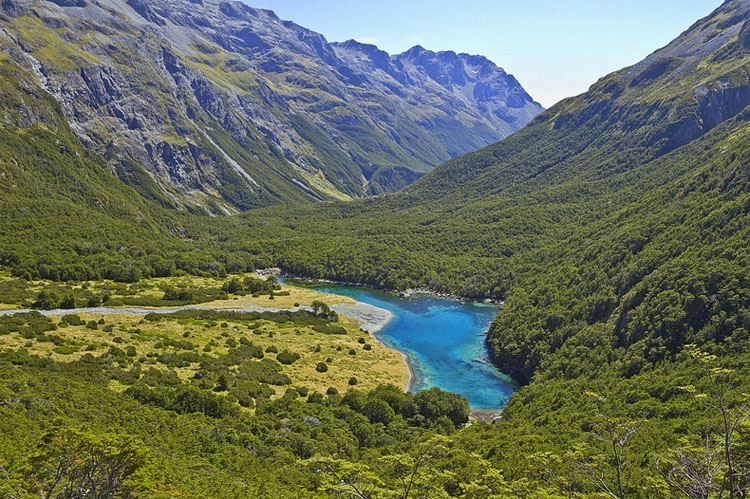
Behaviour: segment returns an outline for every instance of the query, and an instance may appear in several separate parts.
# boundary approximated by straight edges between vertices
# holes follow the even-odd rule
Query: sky
[[[356,40],[374,44],[392,54],[400,53],[417,44],[431,50],[448,50],[484,55],[516,77],[531,96],[547,108],[564,97],[580,94],[601,77],[613,71],[635,63],[673,39],[698,19],[707,15],[722,3],[718,0],[466,0],[461,1],[439,0],[243,0],[249,5],[273,10],[281,17],[323,34],[330,41]]]

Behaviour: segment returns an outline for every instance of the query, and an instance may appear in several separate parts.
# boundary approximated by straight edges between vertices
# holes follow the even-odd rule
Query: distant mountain
[[[222,214],[271,203],[354,197],[396,190],[404,187],[444,160],[480,147],[515,132],[541,110],[515,79],[483,57],[447,52],[434,53],[418,47],[393,57],[373,46],[355,43],[329,44],[322,35],[278,18],[272,11],[254,9],[242,3],[213,0],[5,0],[0,11],[0,52],[56,99],[76,136],[91,150],[106,157],[110,167],[120,179],[145,192],[132,178],[148,176],[157,187],[157,196],[164,205]]]

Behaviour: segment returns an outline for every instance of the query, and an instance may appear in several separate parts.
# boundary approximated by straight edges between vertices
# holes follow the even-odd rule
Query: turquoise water
[[[466,303],[444,298],[426,296],[400,297],[368,288],[328,284],[305,285],[324,292],[348,296],[356,300],[389,310],[395,316],[377,335],[379,339],[388,345],[406,354],[410,360],[417,379],[411,388],[414,392],[433,387],[461,394],[466,398],[473,409],[499,409],[505,406],[510,396],[518,387],[514,380],[496,369],[490,362],[484,335],[498,310],[496,306]]]

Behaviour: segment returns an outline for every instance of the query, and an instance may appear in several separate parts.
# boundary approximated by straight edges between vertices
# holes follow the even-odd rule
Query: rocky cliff
[[[491,143],[519,129],[542,109],[512,77],[483,57],[447,52],[434,53],[417,47],[396,56],[356,42],[331,44],[321,35],[279,18],[273,12],[251,8],[242,3],[213,0],[5,0],[0,7],[0,50],[58,101],[73,131],[86,146],[106,157],[113,172],[126,182],[148,175],[157,183],[163,204],[221,214],[266,204],[355,197],[400,189],[448,158]]]

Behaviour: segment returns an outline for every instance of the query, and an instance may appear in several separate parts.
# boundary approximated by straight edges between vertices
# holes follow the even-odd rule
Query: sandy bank
[[[357,302],[354,304],[334,304],[330,308],[342,315],[353,319],[359,323],[361,328],[369,333],[371,337],[383,344],[389,349],[397,350],[381,340],[376,333],[382,329],[394,316],[390,311],[368,304],[361,302]],[[410,358],[403,352],[399,351],[406,366],[407,366],[409,375],[404,391],[407,392],[411,390],[416,380],[414,368]]]

